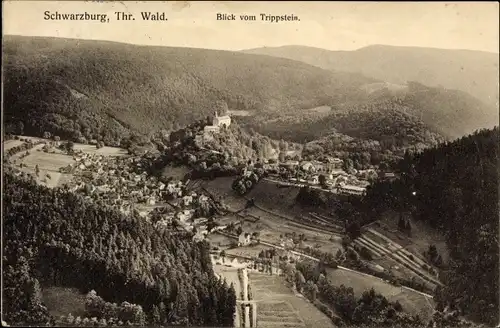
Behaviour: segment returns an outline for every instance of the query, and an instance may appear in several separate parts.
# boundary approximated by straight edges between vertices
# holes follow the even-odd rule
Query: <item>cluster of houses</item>
[[[142,165],[139,158],[135,157],[110,157],[99,155],[80,152],[73,155],[75,163],[61,169],[61,172],[69,173],[73,173],[73,179],[68,185],[71,191],[84,193],[88,197],[95,199],[106,200],[107,204],[111,205],[119,209],[124,213],[128,213],[134,208],[133,204],[140,203],[147,205],[152,206],[167,199],[181,197],[183,196],[183,183],[179,181],[174,181],[167,183],[160,181],[155,176],[148,176],[146,172],[142,169]]]
[[[346,172],[342,169],[343,163],[343,159],[327,157],[325,161],[311,160],[313,161],[297,161],[289,160],[285,162],[277,163],[267,163],[263,164],[264,170],[272,177],[279,178],[286,181],[289,185],[306,186],[306,185],[329,190],[336,193],[347,194],[362,195],[366,192],[366,187],[370,184],[369,180],[373,180],[377,178],[377,173],[374,169],[364,170],[353,170],[351,174]],[[325,177],[322,183],[320,176]]]
[[[86,153],[80,151],[73,154],[74,163],[60,170],[65,173],[71,173],[74,177],[67,185],[71,191],[81,193],[90,199],[101,200],[127,214],[136,209],[143,218],[150,220],[155,210],[159,210],[154,223],[156,227],[171,226],[173,220],[175,219],[179,227],[189,231],[197,230],[196,238],[203,238],[208,233],[206,226],[208,219],[203,217],[196,217],[197,209],[201,206],[208,208],[214,205],[207,195],[188,190],[185,183],[178,181],[163,182],[156,177],[147,174],[140,157],[111,157]],[[216,226],[212,230],[222,230],[227,226]]]
[[[127,214],[134,209],[138,210],[139,214],[146,219],[151,219],[154,209],[162,209],[161,213],[154,223],[156,227],[170,227],[174,218],[180,227],[190,232],[197,228],[196,238],[203,238],[208,233],[206,228],[207,218],[200,217],[196,218],[196,208],[206,202],[207,207],[211,206],[210,198],[202,193],[187,190],[183,182],[179,181],[163,182],[141,170],[140,158],[131,157],[123,158],[115,158],[83,153],[74,154],[75,164],[65,170],[71,170],[74,176],[70,186],[70,190],[83,193],[90,198],[103,200]],[[225,226],[217,226],[213,230],[225,229]],[[170,207],[169,211],[163,211],[166,207]]]

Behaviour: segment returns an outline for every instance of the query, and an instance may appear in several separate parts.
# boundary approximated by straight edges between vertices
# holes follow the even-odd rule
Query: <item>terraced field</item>
[[[282,237],[288,234],[304,234],[305,238],[304,244],[318,249],[324,251],[335,253],[337,250],[342,248],[341,241],[341,237],[320,229],[318,228],[314,228],[288,220],[261,210],[255,207],[251,207],[242,214],[248,213],[260,219],[257,223],[245,222],[243,229],[246,232],[252,233],[258,230],[261,239],[279,245],[282,241]]]
[[[435,275],[423,268],[430,265],[418,256],[410,252],[397,242],[393,241],[374,229],[368,228],[363,233],[363,234],[354,241],[358,246],[367,248],[373,255],[376,260],[384,257],[389,258],[410,271],[415,276],[423,280],[428,284],[431,289],[438,285],[442,285]]]

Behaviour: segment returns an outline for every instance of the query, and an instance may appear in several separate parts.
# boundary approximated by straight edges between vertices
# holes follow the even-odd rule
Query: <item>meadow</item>
[[[57,149],[47,152],[41,151],[45,144],[40,144],[29,150],[29,155],[21,158],[26,152],[21,152],[14,155],[11,158],[16,166],[23,164],[23,171],[34,175],[37,164],[40,171],[37,180],[40,184],[44,185],[50,188],[60,187],[69,182],[72,178],[72,174],[63,173],[59,172],[59,169],[75,163],[73,157]],[[127,154],[126,150],[115,147],[106,147],[98,148],[93,145],[82,144],[74,143],[74,151],[82,151],[85,153],[106,156],[123,156]],[[23,141],[17,140],[9,140],[4,143],[4,147],[12,148],[23,143]],[[41,141],[45,139],[31,137],[23,137],[21,139],[29,139],[33,141]]]
[[[421,258],[425,258],[424,254],[429,248],[431,244],[435,245],[439,254],[441,255],[444,263],[447,263],[449,256],[449,251],[447,246],[445,237],[427,224],[416,220],[408,216],[412,228],[410,236],[402,233],[398,231],[397,222],[398,224],[397,213],[385,212],[380,221],[380,227],[374,227],[374,229],[382,233],[388,237],[394,240],[411,252],[417,254]]]
[[[62,316],[66,316],[71,313],[75,318],[79,316],[83,317],[85,314],[85,295],[81,293],[75,288],[55,287],[42,288],[42,300],[51,315],[58,319]]]
[[[93,145],[81,144],[75,144],[74,146],[74,150],[77,151],[82,151],[85,153],[98,155],[109,156],[124,156],[128,154],[127,150],[121,148],[115,147],[110,147],[106,146],[99,148]]]
[[[4,142],[3,143],[3,147],[4,151],[7,151],[12,148],[15,147],[22,145],[24,142],[19,140],[11,139],[12,140],[7,140]]]
[[[405,311],[414,314],[418,314],[421,318],[428,319],[431,317],[434,310],[434,304],[433,300],[416,292],[395,286],[389,283],[376,278],[349,271],[337,269],[327,269],[327,277],[333,285],[338,286],[342,285],[352,288],[356,296],[361,296],[364,291],[367,291],[372,288],[383,295],[390,301],[399,301]]]

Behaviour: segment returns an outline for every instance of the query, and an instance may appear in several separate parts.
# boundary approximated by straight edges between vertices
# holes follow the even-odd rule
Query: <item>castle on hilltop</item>
[[[203,138],[204,140],[208,140],[212,138],[214,134],[219,133],[221,127],[227,128],[230,126],[231,122],[231,117],[228,115],[219,116],[217,111],[215,111],[215,115],[212,120],[212,125],[208,125],[204,127],[203,134],[199,139]]]
[[[215,126],[221,127],[222,126],[226,127],[226,128],[230,126],[231,122],[231,120],[230,116],[226,114],[227,115],[221,116],[219,118],[217,110],[216,112],[215,110],[215,117],[214,117],[212,125]]]
[[[205,136],[210,133],[217,133],[219,132],[221,127],[225,128],[229,127],[231,123],[231,119],[229,115],[219,116],[217,111],[215,111],[215,115],[212,121],[212,125],[208,125],[204,127],[204,134]]]

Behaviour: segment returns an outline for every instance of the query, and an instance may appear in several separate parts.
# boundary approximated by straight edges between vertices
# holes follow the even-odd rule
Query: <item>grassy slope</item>
[[[79,316],[84,317],[85,313],[85,295],[79,292],[76,288],[54,287],[47,287],[42,289],[42,299],[49,311],[55,318],[59,318],[61,316],[66,316],[71,313],[75,317]]]
[[[68,121],[84,121],[90,126],[99,121],[104,130],[111,126],[120,133],[131,130],[147,133],[173,123],[186,123],[213,113],[214,104],[218,100],[226,100],[230,109],[282,112],[317,106],[355,96],[361,92],[358,86],[375,81],[353,74],[331,72],[291,60],[223,51],[183,48],[137,46],[110,42],[49,38],[6,36],[4,42],[5,90],[5,117],[8,122],[21,118],[29,129],[30,125],[43,125],[37,130],[53,129],[53,121],[69,129],[75,127]]]

